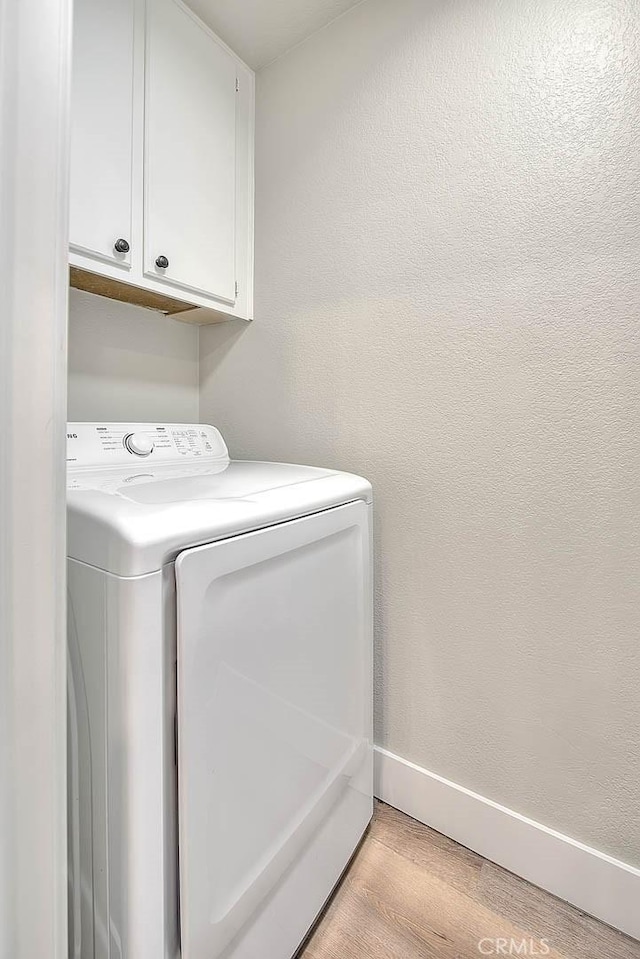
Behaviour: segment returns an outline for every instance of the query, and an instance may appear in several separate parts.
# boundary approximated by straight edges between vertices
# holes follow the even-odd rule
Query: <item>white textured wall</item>
[[[640,856],[640,3],[630,0],[369,0],[261,73],[258,82],[256,320],[249,328],[237,323],[202,331],[201,340],[201,418],[221,426],[235,454],[322,464],[362,472],[374,483],[377,507],[377,740],[391,751],[638,866]]]
[[[198,422],[198,328],[155,312],[71,289],[69,315],[69,370],[68,419],[78,421],[106,420]]]

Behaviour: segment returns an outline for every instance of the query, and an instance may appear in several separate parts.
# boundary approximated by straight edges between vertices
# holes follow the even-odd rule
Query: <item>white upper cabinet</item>
[[[182,4],[173,0],[154,0],[148,10],[147,33],[145,118],[145,272],[179,286],[231,302],[235,301],[236,111],[238,79],[235,59]]]
[[[253,196],[254,74],[179,0],[75,0],[71,194],[71,249],[72,283],[82,288],[160,309],[192,322],[212,322],[232,316],[251,319],[253,304]]]
[[[134,0],[111,0],[107,6],[103,0],[79,0],[74,5],[74,50],[72,84],[71,173],[70,239],[72,249],[126,268],[131,264],[133,125]]]

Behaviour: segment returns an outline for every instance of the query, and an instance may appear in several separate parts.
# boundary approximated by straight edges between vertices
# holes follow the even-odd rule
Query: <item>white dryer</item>
[[[82,959],[291,959],[352,854],[372,815],[371,691],[371,487],[363,478],[327,470],[271,463],[230,461],[220,432],[206,425],[73,423],[68,426],[70,956]]]

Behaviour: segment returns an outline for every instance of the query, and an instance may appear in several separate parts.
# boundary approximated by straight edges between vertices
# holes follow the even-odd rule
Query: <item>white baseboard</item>
[[[375,795],[380,799],[497,864],[631,936],[640,939],[640,870],[574,840],[376,746],[375,751]]]

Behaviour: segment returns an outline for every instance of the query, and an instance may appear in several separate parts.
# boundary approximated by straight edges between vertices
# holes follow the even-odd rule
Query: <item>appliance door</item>
[[[177,655],[180,897],[183,959],[212,959],[243,954],[234,946],[261,906],[348,791],[359,790],[370,795],[371,655],[371,579],[369,509],[364,502],[355,502],[303,518],[183,552],[176,561],[178,612]],[[304,902],[291,901],[290,910],[304,908]]]

